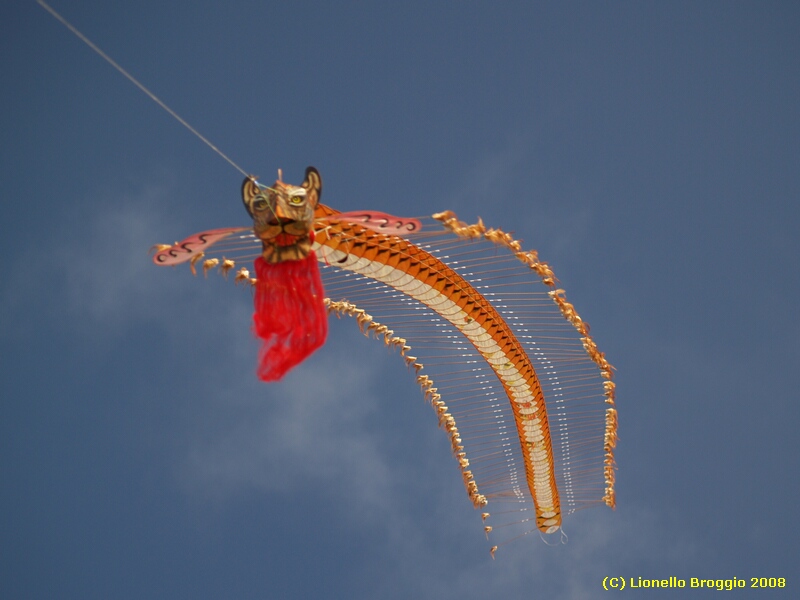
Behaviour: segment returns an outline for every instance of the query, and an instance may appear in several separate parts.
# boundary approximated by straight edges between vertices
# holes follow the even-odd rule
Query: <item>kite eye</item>
[[[256,210],[265,210],[268,206],[268,202],[265,196],[259,195],[254,198],[253,203],[253,208]]]
[[[306,200],[305,196],[299,195],[295,195],[297,196],[289,196],[288,201],[290,205],[295,206],[301,206],[304,204]]]

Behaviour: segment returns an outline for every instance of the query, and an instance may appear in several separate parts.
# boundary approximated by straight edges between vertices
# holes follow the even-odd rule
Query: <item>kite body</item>
[[[341,213],[320,203],[321,177],[311,166],[301,187],[278,182],[267,188],[250,176],[242,186],[244,204],[253,219],[253,228],[218,229],[197,234],[171,246],[157,246],[154,262],[159,265],[189,264],[192,269],[236,271],[235,280],[255,286],[254,333],[263,340],[257,375],[266,381],[275,381],[325,343],[328,313],[354,317],[365,334],[373,334],[399,350],[437,414],[440,426],[447,432],[473,506],[485,511],[492,502],[511,505],[492,516],[482,511],[487,536],[501,530],[511,538],[537,530],[549,534],[560,530],[564,515],[596,503],[615,507],[614,468],[617,421],[612,368],[589,334],[588,327],[555,284],[557,280],[549,266],[503,231],[460,222],[452,212],[439,213],[427,220],[401,218],[373,211]],[[255,260],[255,278],[240,262]]]

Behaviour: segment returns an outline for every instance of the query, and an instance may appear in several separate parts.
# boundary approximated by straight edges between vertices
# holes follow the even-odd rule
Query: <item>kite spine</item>
[[[600,352],[596,344],[589,333],[589,325],[580,317],[572,304],[567,301],[564,290],[555,288],[556,278],[554,273],[547,263],[539,261],[537,251],[523,251],[520,242],[501,230],[492,228],[487,230],[480,219],[477,224],[469,225],[459,220],[451,210],[435,214],[433,218],[439,221],[449,230],[460,237],[469,239],[482,237],[500,246],[508,248],[520,262],[525,264],[540,277],[543,284],[550,288],[549,294],[560,310],[565,319],[571,323],[580,334],[582,344],[588,356],[598,367],[603,378],[605,402],[609,405],[605,413],[604,450],[604,468],[605,492],[602,501],[613,509],[616,505],[615,482],[615,466],[614,451],[618,439],[617,430],[618,426],[617,413],[615,406],[615,384],[612,380],[614,367],[606,360],[604,353]]]
[[[401,238],[373,232],[359,225],[343,222],[331,222],[328,227],[316,231],[315,249],[319,260],[376,280],[404,293],[434,310],[459,330],[481,354],[499,378],[511,405],[522,450],[528,488],[535,504],[537,528],[546,533],[556,532],[561,524],[561,509],[556,481],[549,424],[541,385],[529,358],[509,327],[494,307],[472,286],[455,271],[426,251]],[[474,503],[480,497],[475,482],[464,479]]]

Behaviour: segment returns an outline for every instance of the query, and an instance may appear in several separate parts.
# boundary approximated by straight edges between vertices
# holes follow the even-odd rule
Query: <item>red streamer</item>
[[[305,259],[269,264],[260,257],[255,260],[256,280],[253,332],[264,341],[259,356],[258,377],[265,381],[278,381],[292,368],[307,358],[326,341],[327,333],[327,312],[323,302],[324,291],[315,254],[311,252]]]

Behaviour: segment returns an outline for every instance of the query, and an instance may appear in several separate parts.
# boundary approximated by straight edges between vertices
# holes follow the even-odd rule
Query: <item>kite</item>
[[[353,317],[363,334],[379,338],[403,357],[449,438],[469,499],[481,513],[487,538],[493,535],[492,557],[500,545],[535,531],[550,535],[562,531],[563,516],[600,503],[615,507],[615,449],[617,441],[614,370],[589,334],[589,328],[566,297],[550,267],[508,234],[478,222],[469,226],[448,210],[425,218],[402,218],[375,211],[340,212],[320,203],[322,181],[319,172],[310,166],[300,187],[282,182],[281,171],[272,187],[259,183],[42,0],[36,0],[50,14],[245,177],[241,197],[253,222],[251,226],[207,230],[170,245],[156,245],[153,261],[162,267],[188,263],[192,273],[216,271],[254,289],[253,331],[262,341],[257,373],[263,381],[277,381],[326,342],[328,315]],[[254,277],[247,267],[253,261]]]
[[[589,328],[566,297],[550,267],[508,234],[479,222],[468,226],[448,210],[425,218],[403,218],[368,210],[342,213],[321,203],[322,179],[315,167],[307,167],[305,181],[299,186],[283,183],[280,170],[276,183],[266,187],[249,175],[242,185],[242,199],[254,225],[205,231],[171,245],[155,245],[154,263],[163,267],[187,263],[193,273],[215,271],[254,288],[253,332],[262,340],[257,376],[266,381],[276,381],[325,343],[328,315],[353,317],[363,333],[377,337],[403,357],[450,440],[470,500],[482,513],[485,533],[503,537],[491,550],[492,557],[500,544],[537,530],[548,535],[561,530],[563,516],[599,503],[615,507],[615,448],[618,435],[613,368],[591,338]],[[247,268],[254,261],[254,274]]]

